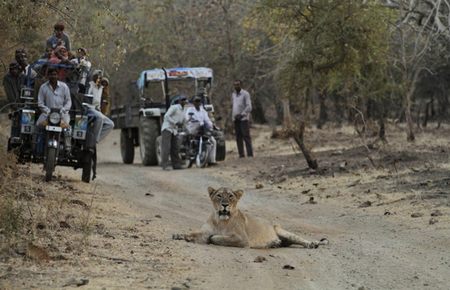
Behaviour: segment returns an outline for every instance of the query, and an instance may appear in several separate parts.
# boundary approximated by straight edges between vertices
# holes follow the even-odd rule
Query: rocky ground
[[[449,147],[450,128],[428,129],[419,133],[415,144],[408,144],[401,128],[391,125],[387,129],[388,144],[378,143],[369,150],[351,127],[330,126],[322,130],[309,130],[306,140],[318,158],[320,171],[310,171],[294,143],[288,139],[271,139],[271,130],[265,126],[252,128],[256,158],[238,159],[233,141],[228,142],[228,158],[217,167],[166,172],[156,167],[143,167],[137,159],[134,165],[121,164],[118,130],[110,135],[101,145],[98,179],[90,184],[79,182],[81,172],[66,168],[58,168],[56,181],[47,184],[42,181],[43,174],[39,165],[20,165],[16,172],[22,172],[9,182],[29,181],[27,194],[15,200],[23,213],[24,228],[17,236],[2,244],[0,259],[0,289],[54,289],[83,287],[87,289],[344,289],[447,289],[450,284],[450,255],[447,248],[450,244]],[[211,207],[206,190],[208,186],[226,186],[246,191],[240,206],[246,212],[278,224],[309,239],[328,238],[331,242],[328,246],[313,250],[297,247],[267,250],[241,249],[191,244],[170,239],[173,233],[185,233],[200,227],[209,214]]]

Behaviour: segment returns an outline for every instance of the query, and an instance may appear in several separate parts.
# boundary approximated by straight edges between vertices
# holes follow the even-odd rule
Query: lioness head
[[[234,191],[229,188],[222,187],[217,190],[211,187],[208,187],[209,196],[218,215],[220,220],[227,220],[234,215],[237,209],[237,204],[239,200],[243,195],[243,191],[241,190]]]

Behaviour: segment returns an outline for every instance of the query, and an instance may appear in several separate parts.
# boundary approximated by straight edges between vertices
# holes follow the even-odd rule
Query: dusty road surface
[[[302,157],[294,153],[289,140],[270,140],[268,128],[254,129],[256,157],[252,159],[237,159],[233,142],[227,144],[229,152],[227,160],[212,168],[164,171],[157,167],[143,167],[137,158],[134,165],[126,165],[121,162],[118,131],[114,131],[100,147],[98,170],[96,206],[106,217],[99,216],[107,230],[88,237],[88,250],[79,255],[84,261],[73,261],[51,264],[60,270],[49,271],[48,266],[33,266],[35,272],[41,271],[41,276],[30,276],[48,282],[34,283],[29,278],[22,284],[27,287],[60,288],[72,275],[90,278],[86,288],[105,289],[297,289],[450,289],[450,217],[448,152],[442,150],[435,154],[435,166],[427,165],[418,158],[411,161],[408,154],[409,147],[392,147],[372,157],[385,165],[380,169],[371,169],[363,149],[351,142],[339,142],[339,138],[346,139],[353,134],[343,130],[332,138],[328,136],[316,137],[314,149],[327,171],[320,174],[309,173]],[[198,229],[207,218],[212,209],[207,192],[207,186],[243,189],[245,193],[240,203],[240,208],[249,214],[260,217],[309,239],[329,238],[330,244],[316,249],[296,247],[262,250],[200,245],[170,239],[173,233],[186,233]],[[78,181],[80,172],[60,167],[57,171],[76,188],[89,187]],[[446,137],[434,138],[433,148],[444,148]],[[419,146],[427,143],[425,139],[417,145],[425,158],[431,149]],[[254,260],[259,256],[266,258],[261,263]],[[392,154],[401,158],[391,163]],[[57,282],[51,278],[52,273],[59,277]]]

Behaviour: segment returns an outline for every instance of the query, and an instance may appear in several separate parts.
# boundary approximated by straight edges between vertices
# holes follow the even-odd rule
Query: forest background
[[[252,96],[254,105],[253,120],[258,123],[283,124],[285,128],[300,128],[315,124],[319,129],[327,122],[356,124],[362,132],[370,121],[375,126],[379,138],[384,139],[385,121],[405,122],[405,140],[414,140],[414,135],[431,120],[441,123],[448,120],[450,72],[449,59],[450,17],[450,3],[446,0],[364,0],[358,1],[300,0],[160,0],[150,1],[128,0],[119,1],[101,0],[88,1],[50,0],[0,1],[0,78],[4,76],[17,48],[25,48],[29,53],[29,61],[37,60],[44,53],[45,41],[52,33],[54,22],[63,21],[70,36],[73,48],[85,47],[95,68],[103,69],[111,82],[113,101],[129,99],[129,86],[142,70],[157,67],[204,66],[213,68],[215,75],[213,93],[217,114],[223,118],[225,127],[231,128],[230,99],[233,80],[241,79]],[[5,102],[4,92],[0,89],[0,102]]]

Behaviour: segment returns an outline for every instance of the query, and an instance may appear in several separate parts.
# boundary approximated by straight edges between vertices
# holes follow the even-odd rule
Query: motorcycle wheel
[[[84,151],[84,154],[87,154],[83,157],[82,176],[82,181],[88,183],[89,183],[91,178],[92,160],[92,152],[88,151]]]
[[[196,157],[196,166],[200,168],[202,168],[206,167],[207,162],[208,158],[211,148],[211,146],[205,146],[202,151],[198,153]]]
[[[51,181],[53,173],[55,167],[56,159],[56,148],[48,148],[46,161],[45,166],[45,173],[46,171],[45,177],[45,181],[47,182]]]

